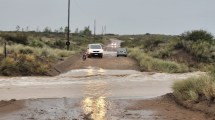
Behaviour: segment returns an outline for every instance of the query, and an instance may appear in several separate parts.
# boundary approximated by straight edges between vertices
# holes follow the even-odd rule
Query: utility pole
[[[102,33],[101,33],[103,37],[104,31],[104,27],[102,25]]]
[[[106,34],[106,24],[104,27],[104,34]]]
[[[70,44],[70,0],[68,0],[68,27],[67,36],[67,40],[66,44],[67,46],[67,50],[69,50],[71,42]]]
[[[96,20],[94,20],[94,44],[96,40]]]

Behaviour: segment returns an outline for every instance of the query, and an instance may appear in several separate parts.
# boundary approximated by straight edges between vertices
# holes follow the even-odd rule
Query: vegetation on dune
[[[119,36],[118,38],[124,41],[122,45],[123,47],[132,48],[136,47],[138,48],[149,56],[160,59],[176,62],[182,64],[186,64],[189,68],[191,70],[206,70],[215,63],[215,41],[213,36],[209,32],[202,30],[193,30],[195,31],[190,31],[180,34],[182,35],[176,36],[165,35],[147,34],[143,35],[123,36]]]
[[[154,58],[150,56],[145,53],[141,52],[141,50],[137,48],[133,48],[135,49],[130,49],[129,52],[129,56],[135,59],[139,63],[140,67],[141,70],[144,71],[150,71],[150,72],[154,71],[163,72],[172,73],[176,73],[187,72],[188,70],[188,68],[184,65],[177,63],[173,61],[167,61],[160,59]]]
[[[184,49],[192,55],[194,56],[195,60],[199,61],[200,62],[215,62],[215,42],[214,38],[211,34],[206,31],[200,30],[194,30],[196,31],[186,32],[181,35],[182,44]]]
[[[28,75],[45,75],[47,74],[47,70],[49,69],[51,64],[46,61],[41,59],[38,57],[37,56],[28,54],[29,55],[19,54],[13,54],[11,55],[5,59],[1,60],[0,67],[0,74],[7,76],[11,76]]]
[[[0,74],[7,76],[30,75],[47,75],[48,70],[51,68],[52,63],[63,57],[67,57],[72,55],[76,52],[72,51],[69,51],[57,49],[49,48],[38,48],[27,46],[22,45],[18,44],[20,45],[14,45],[8,46],[8,50],[7,51],[8,55],[6,59],[2,59],[1,57],[0,70]]]
[[[12,32],[0,32],[0,44],[1,42],[0,49],[0,75],[12,76],[27,75],[46,75],[48,71],[52,66],[56,62],[72,55],[85,49],[86,49],[87,44],[95,42],[100,43],[104,42],[101,36],[96,36],[96,39],[94,39],[88,26],[82,31],[72,34],[71,45],[70,51],[66,51],[66,33],[64,33],[62,29],[61,32],[54,32],[48,27],[44,29],[44,32],[33,32],[35,31],[27,32],[18,32],[20,31]],[[3,45],[5,40],[7,41],[7,57],[5,60],[3,54],[4,50]]]
[[[8,51],[6,52],[11,53],[27,54],[32,54],[38,56],[48,58],[55,58],[55,59],[63,57],[67,57],[74,54],[76,52],[72,51],[62,50],[61,49],[49,48],[45,47],[47,48],[39,48],[39,49],[34,47],[19,45],[10,45],[12,46],[8,46]]]
[[[212,34],[204,30],[194,30],[192,31],[188,31],[184,33],[181,34],[181,39],[189,41],[197,42],[198,41],[203,41],[212,42],[210,43],[214,42],[214,38]]]
[[[172,87],[174,92],[173,92],[176,97],[182,100],[188,101],[187,100],[191,101],[195,101],[197,102],[206,100],[213,101],[215,100],[215,78],[209,75],[205,75],[205,76],[189,78],[189,79],[181,81],[178,81],[174,83],[173,87]]]
[[[206,101],[214,102],[215,98],[215,40],[212,34],[204,30],[195,30],[191,31],[185,32],[178,36],[158,35],[149,34],[132,36],[119,36],[119,39],[126,41],[121,45],[130,49],[129,55],[138,61],[141,69],[145,71],[150,71],[171,72],[169,73],[178,72],[184,72],[192,70],[203,70],[208,72],[209,74],[202,76],[189,78],[185,80],[175,82],[172,87],[174,95],[179,99],[185,101],[193,101],[197,102]]]

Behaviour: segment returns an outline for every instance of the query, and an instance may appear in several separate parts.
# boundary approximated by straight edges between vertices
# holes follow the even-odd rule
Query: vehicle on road
[[[85,61],[87,57],[87,52],[84,52],[82,56],[82,60]]]
[[[122,56],[127,57],[127,53],[128,53],[126,48],[118,48],[117,51],[117,57]]]
[[[102,44],[89,44],[87,50],[87,54],[88,58],[94,57],[95,56],[99,56],[97,57],[103,58],[103,53],[104,51],[101,45]]]
[[[114,42],[110,45],[113,47],[117,47],[117,43]]]

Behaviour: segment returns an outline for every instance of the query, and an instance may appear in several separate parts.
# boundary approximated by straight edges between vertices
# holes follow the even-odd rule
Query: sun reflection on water
[[[103,97],[94,98],[90,97],[86,97],[83,101],[83,107],[85,114],[91,114],[91,118],[94,120],[106,120],[107,106],[106,100],[105,99],[107,98]]]
[[[84,88],[84,92],[86,97],[83,99],[82,104],[83,110],[86,115],[90,115],[90,118],[94,120],[106,120],[107,108],[108,107],[107,103],[106,98],[108,95],[109,91],[108,90],[108,85],[107,81],[103,81],[99,76],[102,75],[103,75],[107,72],[104,69],[100,68],[91,68],[87,70],[87,75],[100,75],[98,76],[95,78],[97,79],[88,80],[88,81]],[[105,95],[106,97],[104,97]]]

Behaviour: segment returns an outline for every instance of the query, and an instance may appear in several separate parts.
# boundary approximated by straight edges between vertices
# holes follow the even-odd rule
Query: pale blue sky
[[[180,34],[185,31],[189,30],[198,29],[202,29],[207,30],[213,34],[215,34],[215,0],[71,0],[71,28],[73,31],[77,28],[82,29],[86,26],[91,26],[93,29],[93,23],[95,18],[97,21],[97,33],[101,33],[102,25],[107,25],[107,33],[126,34],[142,34],[146,33],[165,34]],[[30,30],[34,29],[35,31],[38,26],[41,30],[45,27],[48,26],[54,29],[67,25],[67,0],[0,0],[0,30],[15,30],[16,25],[26,28],[28,25]]]

